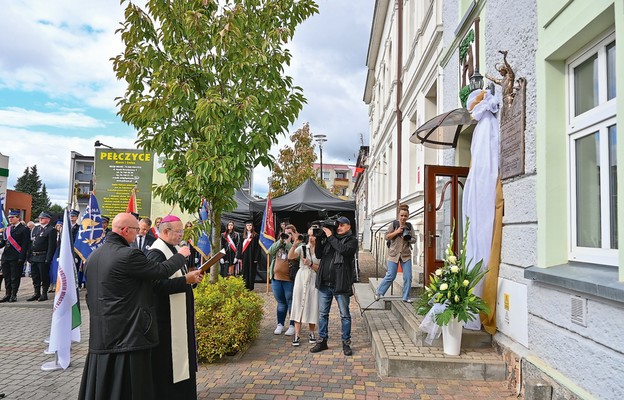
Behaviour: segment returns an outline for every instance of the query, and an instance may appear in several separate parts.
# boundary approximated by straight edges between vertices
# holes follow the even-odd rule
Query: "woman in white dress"
[[[319,267],[319,260],[315,255],[315,244],[316,238],[312,235],[313,227],[308,230],[308,244],[302,244],[301,237],[296,237],[288,256],[289,260],[299,259],[299,270],[296,275],[294,283],[291,318],[295,324],[295,334],[291,345],[296,346],[300,346],[300,335],[302,323],[309,323],[309,343],[313,344],[316,343],[315,329],[318,322],[319,314],[318,291],[315,286],[316,274]]]

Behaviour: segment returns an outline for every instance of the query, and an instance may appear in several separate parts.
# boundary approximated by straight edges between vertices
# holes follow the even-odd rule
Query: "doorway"
[[[463,213],[461,208],[462,204],[463,190],[469,168],[463,167],[425,165],[424,173],[424,199],[425,203],[424,212],[424,244],[425,248],[424,259],[425,285],[429,285],[429,277],[438,268],[442,267],[444,263],[444,253],[449,243],[452,229],[455,225],[453,250],[456,254],[463,238]]]

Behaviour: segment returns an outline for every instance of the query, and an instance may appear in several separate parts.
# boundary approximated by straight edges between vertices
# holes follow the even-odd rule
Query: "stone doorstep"
[[[398,273],[392,285],[386,293],[386,297],[401,297],[403,289],[403,273]],[[412,282],[412,286],[410,290],[410,297],[419,297],[423,290],[424,290],[422,285],[417,283]],[[384,277],[380,278],[369,278],[369,282],[371,289],[374,293]]]
[[[425,343],[426,333],[422,331],[419,327],[425,317],[417,314],[413,304],[408,304],[401,301],[393,301],[391,304],[391,309],[394,315],[396,316],[408,335],[417,346],[430,346]],[[470,349],[483,348],[492,348],[492,339],[491,335],[484,331],[476,331],[467,329],[463,329],[462,336],[462,348]],[[431,346],[441,348],[443,347],[441,336],[434,340]]]
[[[442,376],[446,379],[469,380],[480,380],[489,381],[506,379],[506,365],[493,348],[479,349],[468,349],[463,346],[460,356],[453,356],[445,355],[441,348],[414,345],[410,339],[400,337],[403,331],[399,319],[391,312],[380,310],[369,310],[363,314],[370,338],[378,372],[382,376],[432,378],[438,378]]]
[[[424,341],[427,335],[419,327],[424,317],[417,314],[412,304],[402,302],[401,291],[402,286],[399,286],[398,282],[402,282],[402,274],[398,273],[394,283],[394,295],[388,295],[389,289],[387,295],[380,299],[379,303],[383,303],[383,307],[368,307],[370,308],[392,310],[401,323],[407,334],[417,346],[429,346]],[[462,340],[462,348],[487,348],[492,347],[492,337],[486,332],[463,329]],[[373,297],[379,284],[381,279],[370,278],[369,283]],[[432,346],[442,348],[442,339],[439,338],[433,341]],[[411,293],[419,288],[413,287]]]

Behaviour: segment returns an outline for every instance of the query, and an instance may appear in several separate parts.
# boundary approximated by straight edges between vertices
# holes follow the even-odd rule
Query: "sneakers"
[[[345,356],[350,356],[353,354],[352,350],[350,346],[351,342],[350,340],[346,341],[343,341],[343,352]]]
[[[317,342],[315,346],[313,346],[310,350],[311,353],[316,353],[328,349],[327,343],[327,339],[325,338],[321,338],[321,340]]]
[[[411,299],[404,299],[403,302],[407,303],[411,303],[409,304],[413,303],[413,300]]]
[[[314,333],[310,333],[309,336],[309,343],[311,344],[315,344],[317,341]]]
[[[300,337],[295,335],[293,338],[292,342],[292,346],[296,347],[300,346]]]
[[[291,336],[295,334],[295,329],[294,325],[290,325],[285,334],[287,336]]]
[[[277,324],[277,326],[275,330],[274,329],[274,334],[277,335],[281,335],[283,331],[284,327],[282,324]]]
[[[379,301],[381,299],[381,295],[380,295],[377,293],[376,292],[374,296],[375,300],[375,301]]]

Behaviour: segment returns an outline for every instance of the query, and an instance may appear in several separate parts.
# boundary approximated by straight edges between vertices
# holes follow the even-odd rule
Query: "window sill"
[[[618,302],[624,303],[624,282],[618,282],[618,272],[617,268],[593,264],[576,262],[569,263],[546,268],[534,267],[527,268],[524,273],[524,277],[537,282],[575,291],[585,294]]]

